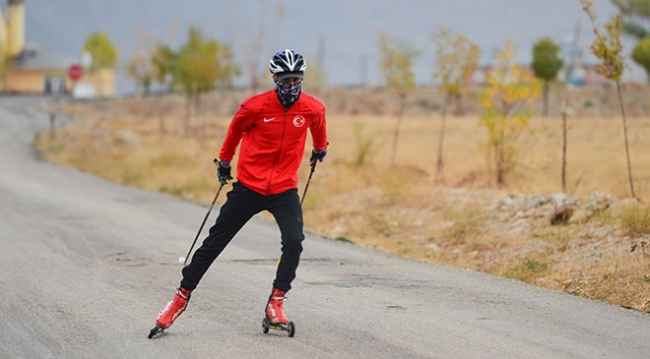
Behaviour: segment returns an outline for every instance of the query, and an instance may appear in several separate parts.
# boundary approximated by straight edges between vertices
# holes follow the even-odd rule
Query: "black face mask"
[[[297,102],[301,93],[301,83],[299,82],[292,85],[288,83],[277,81],[276,84],[276,92],[279,100],[282,105],[287,109]]]

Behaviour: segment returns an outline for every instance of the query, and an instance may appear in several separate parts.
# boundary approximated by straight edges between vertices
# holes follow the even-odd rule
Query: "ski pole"
[[[303,203],[308,189],[309,187],[310,182],[312,178],[313,173],[314,173],[317,162],[316,160],[311,166],[310,174],[309,174],[307,182],[300,202],[301,206],[302,206]]]
[[[186,266],[187,261],[204,226],[217,200],[221,191],[224,186],[224,183],[221,183],[216,194],[213,199],[210,207],[203,220],[199,229],[189,250],[185,258],[181,258],[184,266]],[[217,161],[215,158],[214,162],[217,163]]]

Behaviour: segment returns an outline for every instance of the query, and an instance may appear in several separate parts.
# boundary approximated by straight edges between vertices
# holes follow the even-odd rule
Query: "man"
[[[182,271],[183,277],[173,299],[160,313],[150,336],[169,327],[185,309],[192,293],[207,270],[244,224],[257,213],[267,209],[274,217],[281,232],[282,254],[265,311],[266,315],[265,321],[273,326],[287,325],[289,321],[284,314],[283,303],[295,277],[304,240],[302,213],[298,191],[298,170],[302,161],[308,128],[311,133],[313,144],[310,160],[312,166],[318,161],[322,162],[327,152],[327,143],[325,108],[317,99],[301,92],[301,85],[306,67],[304,57],[294,51],[288,49],[275,53],[270,61],[269,68],[276,85],[275,89],[257,94],[243,101],[233,118],[220,152],[217,174],[220,183],[225,184],[231,179],[231,162],[241,141],[241,145],[237,166],[237,177],[215,223],[201,247],[197,249],[190,263]]]

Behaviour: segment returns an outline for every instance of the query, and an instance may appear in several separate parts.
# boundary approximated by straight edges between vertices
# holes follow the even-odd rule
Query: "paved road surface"
[[[48,119],[43,112],[44,98],[0,98],[0,358],[264,358],[268,357],[313,358],[642,358],[650,357],[650,316],[645,314],[478,273],[418,263],[314,235],[307,235],[304,256],[285,309],[297,328],[294,339],[277,332],[262,334],[261,319],[279,253],[279,234],[274,224],[255,219],[249,223],[212,267],[195,292],[187,312],[162,337],[152,340],[146,338],[160,309],[170,300],[181,276],[177,258],[185,254],[208,207],[164,195],[119,186],[90,175],[38,161],[29,146],[35,131],[47,131]]]

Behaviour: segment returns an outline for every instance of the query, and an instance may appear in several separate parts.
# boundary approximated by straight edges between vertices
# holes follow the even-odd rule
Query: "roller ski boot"
[[[286,331],[289,337],[293,337],[295,333],[295,328],[294,323],[289,321],[284,314],[283,303],[286,299],[285,294],[287,293],[273,287],[272,292],[266,307],[265,314],[265,318],[263,319],[262,326],[265,334],[269,332],[270,329]]]
[[[179,315],[183,313],[187,306],[192,291],[179,287],[174,297],[159,314],[159,315],[156,321],[156,326],[149,332],[148,338],[150,339],[159,334],[163,333],[164,330],[170,327]]]

